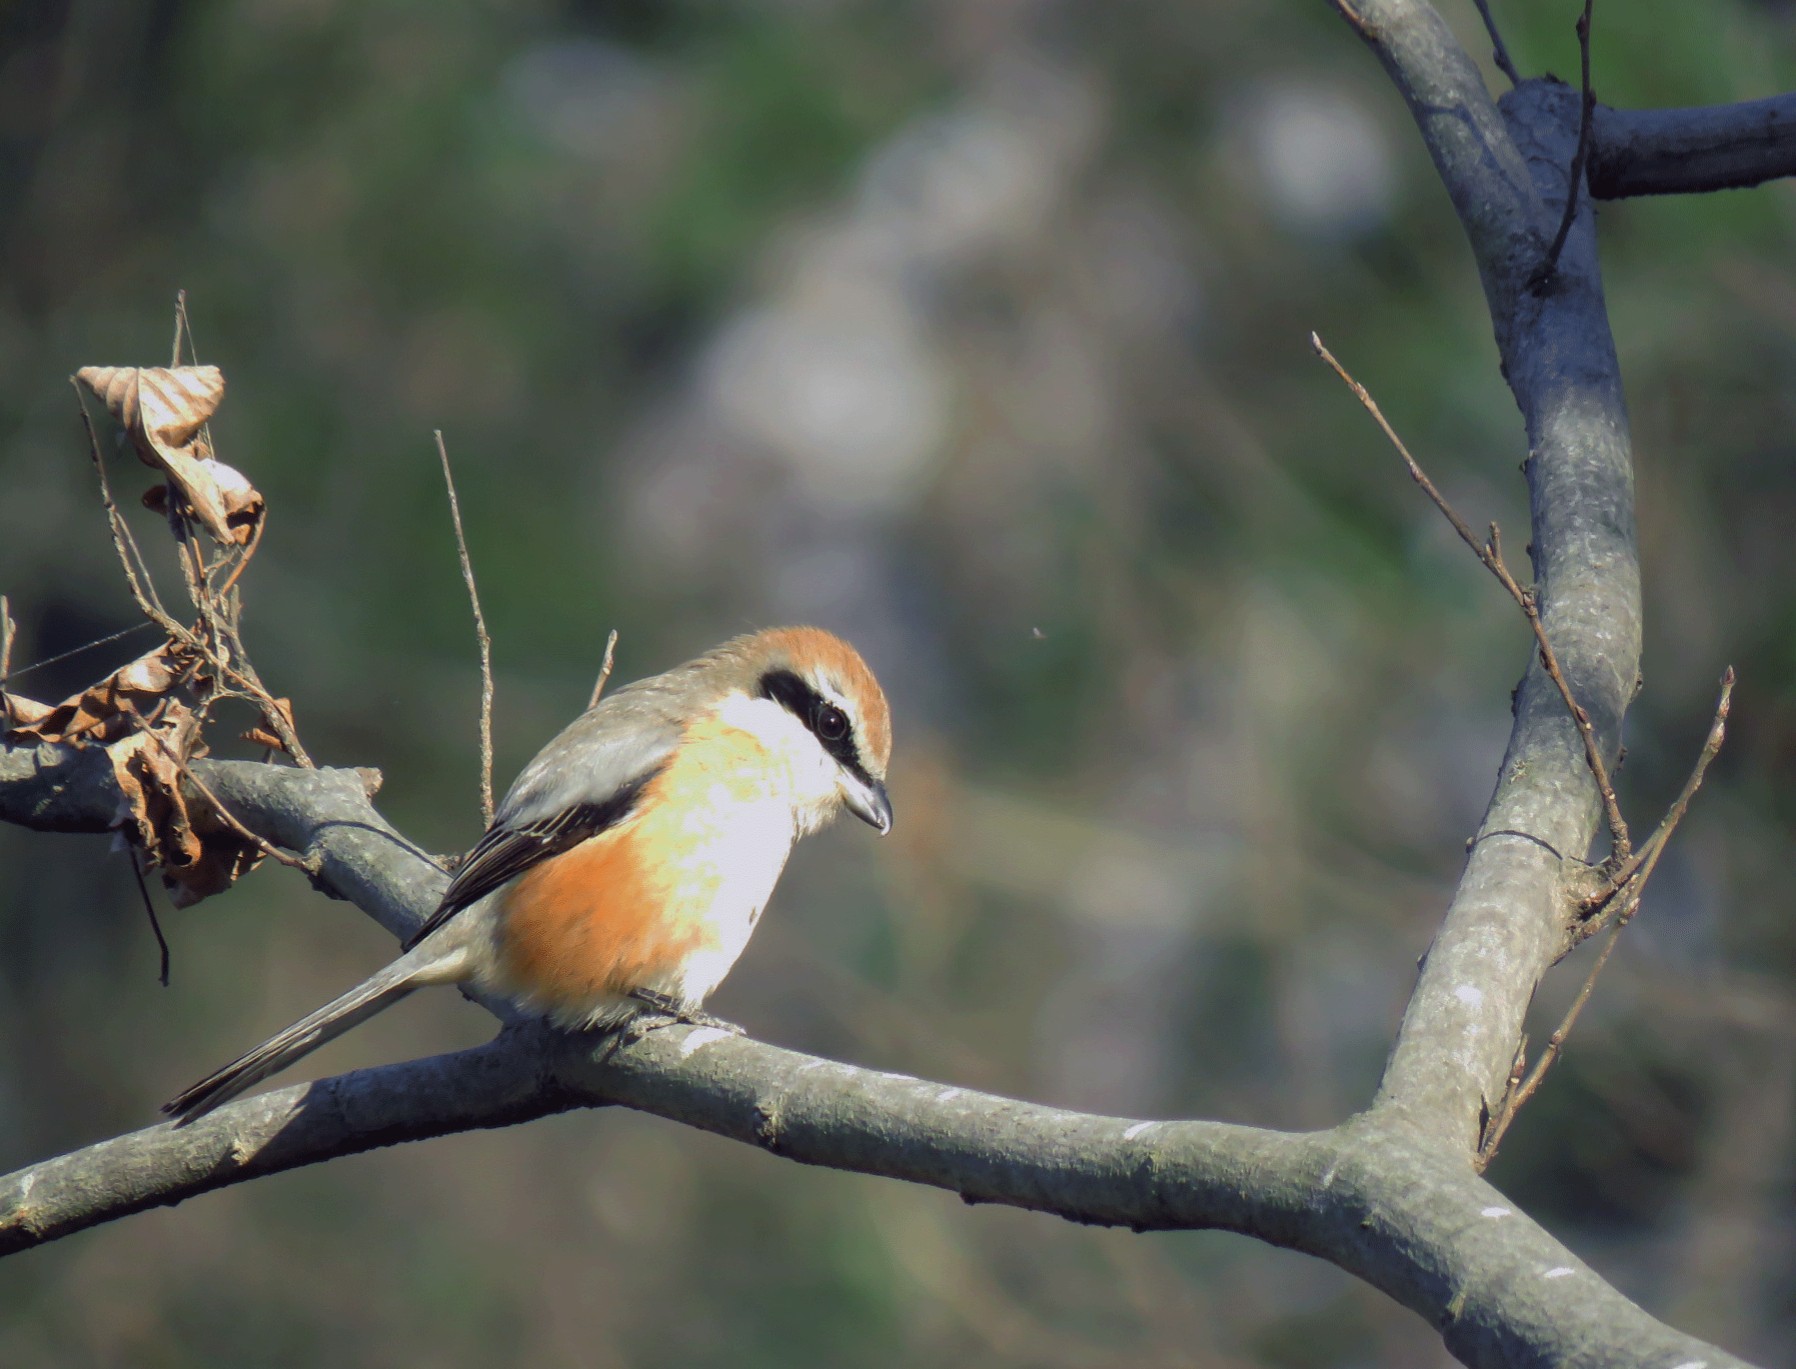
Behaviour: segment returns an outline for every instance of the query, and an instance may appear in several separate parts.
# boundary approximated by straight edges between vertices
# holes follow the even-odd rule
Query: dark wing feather
[[[404,949],[412,948],[462,910],[535,865],[601,833],[623,821],[634,808],[644,788],[659,772],[659,766],[625,783],[604,801],[578,804],[517,828],[498,823],[482,836],[452,880],[437,908],[405,944]]]
[[[438,908],[407,943],[408,949],[464,909],[534,865],[603,832],[630,815],[645,787],[665,766],[683,731],[683,721],[689,709],[692,666],[631,684],[616,691],[573,721],[526,766],[500,805],[494,821],[454,877]]]

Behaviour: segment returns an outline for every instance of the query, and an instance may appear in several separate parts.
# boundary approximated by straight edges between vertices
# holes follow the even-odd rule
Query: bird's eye
[[[849,728],[848,719],[842,711],[826,703],[821,703],[818,707],[814,717],[815,730],[820,739],[826,742],[838,742],[848,735]]]

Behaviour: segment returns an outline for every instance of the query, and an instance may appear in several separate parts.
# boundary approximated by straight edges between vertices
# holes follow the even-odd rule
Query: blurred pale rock
[[[1243,155],[1273,217],[1291,231],[1321,238],[1352,238],[1377,229],[1390,217],[1397,188],[1397,175],[1390,135],[1355,94],[1305,78],[1283,75],[1256,84],[1239,99],[1231,121]]]
[[[908,504],[944,431],[948,392],[921,327],[895,292],[847,279],[819,281],[802,296],[749,311],[728,323],[701,365],[701,391],[722,426],[761,445],[791,469],[794,494],[826,511],[894,510]]]

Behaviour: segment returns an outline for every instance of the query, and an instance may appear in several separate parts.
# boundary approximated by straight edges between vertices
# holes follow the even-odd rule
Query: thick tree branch
[[[1219,1228],[1242,1232],[1333,1261],[1431,1319],[1455,1354],[1472,1365],[1610,1364],[1618,1351],[1637,1363],[1735,1365],[1739,1362],[1663,1326],[1621,1296],[1399,1112],[1361,1116],[1327,1132],[1295,1135],[1208,1122],[1145,1122],[1072,1113],[802,1055],[707,1028],[669,1027],[621,1050],[520,1023],[475,1050],[367,1071],[240,1100],[185,1128],[163,1124],[44,1162],[0,1179],[0,1253],[31,1247],[115,1218],[267,1174],[406,1140],[513,1123],[578,1106],[625,1105],[752,1144],[797,1161],[894,1177],[1087,1222],[1155,1229]],[[201,761],[206,782],[256,830],[317,860],[320,887],[356,902],[401,935],[432,908],[444,877],[372,809],[359,772]],[[118,804],[108,765],[93,749],[0,747],[0,820],[79,831],[104,831]]]
[[[1537,266],[1552,234],[1538,192],[1488,92],[1476,63],[1466,54],[1443,19],[1425,0],[1332,0],[1337,9],[1377,56],[1405,101],[1471,243],[1494,319],[1505,283]]]
[[[250,1097],[184,1128],[164,1124],[108,1140],[18,1171],[0,1180],[0,1255],[10,1254],[122,1217],[265,1175],[401,1142],[527,1121],[576,1104],[545,1084],[539,1044],[526,1033],[506,1032],[485,1046]]]
[[[1796,95],[1781,96],[1727,105],[1655,110],[1624,110],[1597,106],[1588,175],[1590,194],[1602,200],[1646,195],[1701,192],[1753,186],[1772,179],[1796,175]]]
[[[1484,285],[1504,368],[1527,428],[1535,585],[1542,625],[1612,767],[1618,750],[1621,719],[1635,688],[1640,650],[1640,600],[1627,417],[1598,274],[1592,214],[1587,203],[1577,209],[1553,279],[1537,292],[1530,283],[1563,210],[1579,127],[1579,96],[1557,81],[1526,81],[1498,106],[1432,6],[1416,0],[1340,0],[1339,6],[1384,63],[1405,98],[1467,232]],[[1481,1124],[1504,1094],[1529,1002],[1540,979],[1560,955],[1575,902],[1570,893],[1597,831],[1600,805],[1581,737],[1558,692],[1531,651],[1503,768],[1454,899],[1430,950],[1382,1081],[1378,1107],[1398,1109],[1420,1126],[1445,1130],[1469,1154],[1477,1148]]]

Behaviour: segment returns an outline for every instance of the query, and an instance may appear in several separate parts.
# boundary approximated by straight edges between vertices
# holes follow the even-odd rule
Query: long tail
[[[425,985],[455,982],[466,977],[467,953],[462,948],[442,949],[422,946],[404,955],[356,987],[292,1025],[163,1104],[160,1111],[175,1117],[178,1126],[194,1121]]]

